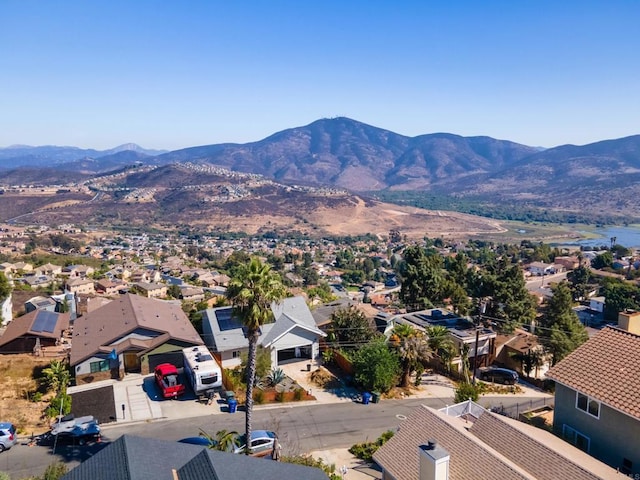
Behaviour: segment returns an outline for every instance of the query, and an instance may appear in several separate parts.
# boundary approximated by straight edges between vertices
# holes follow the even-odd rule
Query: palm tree
[[[66,394],[66,389],[69,383],[70,378],[70,374],[67,362],[57,360],[53,360],[49,366],[43,370],[44,380],[49,388],[53,389],[56,393],[56,396]]]
[[[246,414],[245,426],[246,430],[246,438],[251,438],[252,423],[253,391],[256,374],[256,357],[257,345],[261,326],[273,320],[272,303],[278,302],[284,298],[286,291],[278,274],[272,271],[269,265],[262,263],[259,259],[254,257],[247,263],[238,265],[235,276],[230,281],[226,296],[230,300],[234,312],[242,321],[246,330],[246,336],[249,342],[248,357],[246,400],[245,406]],[[246,454],[250,454],[249,442],[247,442]]]
[[[409,386],[411,373],[421,364],[429,360],[433,356],[433,352],[429,346],[426,338],[423,333],[408,325],[403,324],[399,324],[394,327],[390,340],[391,345],[395,347],[402,364],[402,374],[400,386],[405,387]]]
[[[215,437],[201,429],[199,434],[210,442],[209,448],[220,451],[233,452],[235,448],[241,445],[240,435],[235,431],[228,431],[225,429],[217,431]]]

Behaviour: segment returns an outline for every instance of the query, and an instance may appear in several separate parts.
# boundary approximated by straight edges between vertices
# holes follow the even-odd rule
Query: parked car
[[[161,391],[163,398],[175,398],[184,393],[185,391],[185,385],[179,382],[179,377],[177,368],[172,364],[168,363],[164,363],[157,366],[154,371],[155,379],[156,383]]]
[[[508,369],[495,367],[490,367],[479,372],[479,376],[480,380],[503,384],[509,385],[513,385],[517,383],[519,378],[517,372]]]
[[[43,445],[52,445],[55,443],[68,443],[80,445],[84,445],[87,443],[101,440],[101,430],[97,420],[92,416],[75,417],[72,413],[57,420],[53,425],[51,430],[38,438],[38,444]]]
[[[265,456],[271,454],[273,450],[275,441],[277,440],[277,435],[275,432],[264,430],[253,430],[251,433],[251,444],[250,442],[252,456]],[[238,446],[235,446],[234,453],[243,453],[246,446],[246,435],[241,435],[238,442]]]
[[[12,423],[4,422],[0,424],[0,453],[14,446],[17,442],[17,438],[15,426]]]

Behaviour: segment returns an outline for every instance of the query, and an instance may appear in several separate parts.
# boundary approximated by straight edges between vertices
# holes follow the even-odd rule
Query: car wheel
[[[77,443],[81,446],[85,445],[86,441],[86,439],[82,438],[78,440],[80,441]]]
[[[0,444],[0,453],[1,453],[6,450],[5,446],[2,444]]]

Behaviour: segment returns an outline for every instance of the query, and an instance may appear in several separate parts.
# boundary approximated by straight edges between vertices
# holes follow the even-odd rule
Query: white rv
[[[208,396],[212,395],[214,391],[222,386],[222,374],[221,367],[206,346],[196,346],[183,349],[184,363],[184,372],[195,394],[199,396]]]

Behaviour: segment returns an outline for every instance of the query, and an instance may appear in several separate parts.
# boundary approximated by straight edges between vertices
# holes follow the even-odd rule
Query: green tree
[[[402,371],[400,385],[402,387],[408,387],[410,383],[410,378],[412,373],[417,370],[433,357],[433,352],[429,346],[427,338],[423,333],[408,325],[404,324],[399,324],[395,326],[389,339],[389,343],[396,351],[401,363]]]
[[[214,450],[229,452],[232,452],[235,448],[240,446],[241,438],[237,431],[229,431],[225,429],[216,432],[214,437],[200,428],[200,436],[206,438],[210,443],[208,447]]]
[[[438,255],[427,255],[426,251],[420,246],[410,246],[404,250],[404,262],[400,264],[399,272],[402,282],[400,293],[400,297],[409,311],[425,309],[441,303],[446,295],[446,285],[442,257]]]
[[[610,251],[606,251],[598,255],[591,261],[591,266],[595,269],[599,269],[608,268],[612,267],[614,258],[613,259],[613,255]]]
[[[590,268],[582,265],[567,274],[567,279],[570,283],[570,287],[572,291],[574,301],[578,301],[587,298],[589,290],[589,283],[592,276]]]
[[[397,355],[389,349],[384,339],[378,339],[364,346],[354,354],[352,365],[354,370],[354,378],[357,384],[366,390],[371,391],[387,392],[396,384],[401,371],[400,361]]]
[[[537,303],[534,297],[528,292],[521,268],[517,265],[510,265],[503,261],[498,265],[494,285],[493,301],[489,304],[489,316],[504,320],[498,324],[501,331],[510,332],[518,326],[531,324],[536,316],[536,309]]]
[[[627,309],[631,309],[636,310],[640,308],[640,288],[634,284],[617,279],[607,278],[603,280],[603,287],[602,294],[606,297],[606,302],[604,308],[604,319],[611,322],[616,322],[618,317],[618,313]]]
[[[48,387],[55,391],[56,395],[65,394],[70,380],[70,375],[69,366],[65,361],[57,360],[53,360],[48,367],[42,370],[44,377],[44,382]]]
[[[233,307],[233,311],[241,320],[245,328],[249,345],[246,401],[245,408],[246,412],[245,423],[246,438],[251,438],[253,399],[253,388],[256,376],[256,354],[260,328],[263,324],[273,321],[272,303],[281,301],[287,293],[279,275],[271,270],[270,266],[262,263],[258,258],[254,257],[249,262],[238,265],[235,276],[230,280],[227,295]],[[247,442],[246,455],[250,454],[249,442]]]
[[[336,343],[336,348],[347,350],[355,350],[366,344],[376,337],[377,333],[371,326],[366,316],[361,310],[351,304],[350,306],[344,308],[340,308],[334,311],[331,316],[331,325],[329,329],[329,340]]]
[[[552,363],[556,364],[588,339],[587,333],[573,309],[572,293],[567,282],[563,282],[551,286],[552,296],[544,307],[541,322],[540,337],[547,350],[552,356]]]

